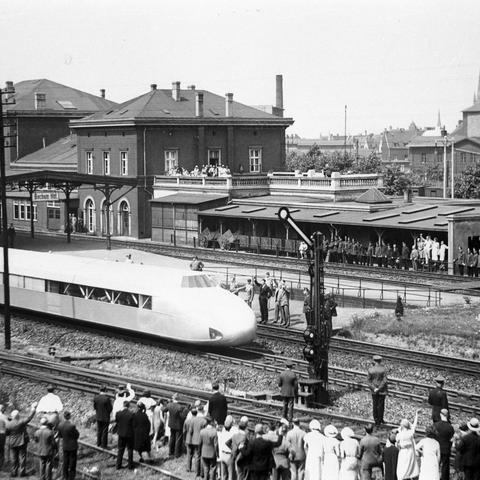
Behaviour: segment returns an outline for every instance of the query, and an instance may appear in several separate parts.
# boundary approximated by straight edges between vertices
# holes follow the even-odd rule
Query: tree
[[[461,176],[457,176],[455,180],[454,190],[456,198],[466,198],[464,199],[480,198],[480,168],[479,164],[474,166],[470,166],[466,168]]]
[[[397,168],[387,168],[384,174],[384,186],[385,188],[384,193],[387,195],[402,195],[404,191],[412,185],[412,178],[402,172]]]
[[[374,151],[369,154],[369,157],[360,157],[356,163],[353,167],[353,171],[360,174],[364,173],[367,174],[374,173],[378,173],[382,171],[381,161],[378,157],[376,152]]]

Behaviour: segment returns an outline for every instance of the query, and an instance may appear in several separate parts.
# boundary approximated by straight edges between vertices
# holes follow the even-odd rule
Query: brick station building
[[[234,101],[232,93],[227,93],[224,97],[205,90],[197,90],[194,85],[185,90],[181,88],[180,82],[172,82],[172,89],[157,89],[157,85],[151,85],[150,91],[105,112],[71,122],[70,126],[77,135],[78,173],[136,177],[141,180],[142,187],[121,189],[110,213],[112,234],[139,238],[150,237],[152,229],[152,217],[150,201],[153,195],[152,184],[156,175],[171,175],[178,169],[184,169],[189,172],[203,165],[219,166],[224,164],[233,175],[247,176],[247,174],[264,175],[269,171],[285,169],[285,129],[294,122],[289,118],[283,118],[283,102],[281,98],[281,78],[277,77],[277,103],[271,113]],[[99,235],[105,233],[103,194],[88,187],[81,187],[79,191],[79,213],[89,233]]]

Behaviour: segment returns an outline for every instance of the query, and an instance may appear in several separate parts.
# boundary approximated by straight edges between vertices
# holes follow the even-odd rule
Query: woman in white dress
[[[337,438],[338,432],[337,428],[333,425],[327,425],[324,430],[325,439],[324,440],[324,451],[322,477],[326,480],[338,480],[339,468],[340,447],[340,443]]]
[[[304,445],[306,454],[305,467],[305,480],[321,480],[321,467],[323,455],[323,446],[325,438],[321,432],[321,426],[319,421],[314,419],[309,423],[309,432],[304,435]]]
[[[416,447],[417,454],[419,455],[421,460],[419,480],[440,480],[440,444],[435,438],[437,433],[435,427],[429,426],[426,430],[426,437],[421,440]]]
[[[339,480],[357,480],[358,476],[358,468],[359,464],[358,460],[359,452],[359,442],[353,437],[354,433],[352,429],[348,427],[344,427],[341,432],[342,442],[340,442],[340,451],[341,465],[339,475]]]
[[[418,463],[415,448],[414,435],[418,420],[418,416],[419,410],[417,410],[413,424],[412,424],[406,419],[402,419],[399,427],[399,431],[396,437],[396,445],[399,450],[397,465],[397,479],[402,480],[413,479],[417,477],[419,473]]]

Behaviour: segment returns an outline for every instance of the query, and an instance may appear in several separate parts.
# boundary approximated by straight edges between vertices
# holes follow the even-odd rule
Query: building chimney
[[[14,85],[13,81],[6,81],[5,84],[5,93],[13,93],[14,89]]]
[[[100,89],[101,98],[105,98],[105,89]]]
[[[157,89],[157,84],[151,84],[150,89],[151,87],[151,91],[153,91]]]
[[[195,91],[196,87],[195,85],[191,85],[187,87],[189,88],[187,89],[194,91]]]
[[[233,116],[233,93],[226,93],[225,96],[225,115],[226,117],[230,117]]]
[[[276,75],[276,107],[279,111],[279,116],[283,116],[283,76],[281,75]]]
[[[195,113],[196,117],[203,117],[203,98],[204,96],[202,92],[198,92],[197,91],[196,96]]]
[[[178,81],[174,82],[172,82],[172,98],[176,101],[180,101],[180,82]]]
[[[41,110],[46,108],[46,95],[45,93],[35,92],[34,97],[35,95],[35,110]]]

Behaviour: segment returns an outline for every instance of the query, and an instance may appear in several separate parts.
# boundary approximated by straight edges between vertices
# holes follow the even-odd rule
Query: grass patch
[[[467,306],[459,305],[420,309],[406,310],[402,320],[398,321],[393,314],[384,314],[376,312],[363,316],[355,314],[349,327],[356,338],[364,333],[382,334],[394,336],[409,337],[440,334],[444,337],[452,336],[476,341],[480,340],[480,305],[464,304]]]

